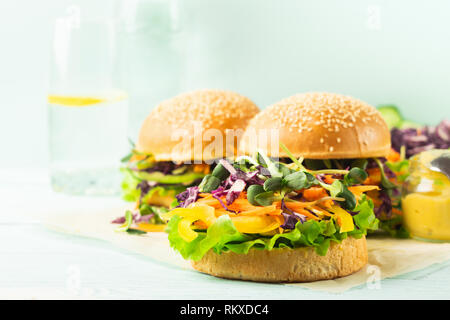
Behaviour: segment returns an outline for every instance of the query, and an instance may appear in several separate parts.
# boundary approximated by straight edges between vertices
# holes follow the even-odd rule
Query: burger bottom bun
[[[358,239],[350,237],[339,243],[331,242],[326,256],[319,256],[312,247],[305,247],[294,249],[284,248],[268,250],[252,249],[246,254],[238,254],[230,251],[219,254],[215,253],[211,250],[206,253],[201,260],[192,262],[194,269],[204,273],[223,278],[267,282],[306,282],[338,278],[352,274],[364,267],[368,261],[368,253],[365,237]]]

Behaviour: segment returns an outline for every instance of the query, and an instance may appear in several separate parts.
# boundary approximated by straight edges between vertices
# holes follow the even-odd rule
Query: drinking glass
[[[94,16],[91,11],[76,5],[67,7],[66,14],[55,21],[48,97],[50,170],[52,188],[56,191],[81,195],[115,195],[120,193],[121,176],[119,170],[121,157],[128,152],[127,133],[128,101],[127,94],[122,90],[120,65],[118,55],[116,36],[116,24],[114,18],[106,14]]]

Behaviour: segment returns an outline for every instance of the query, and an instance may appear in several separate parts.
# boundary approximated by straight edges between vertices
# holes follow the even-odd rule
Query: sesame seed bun
[[[313,247],[303,247],[294,249],[284,248],[268,250],[252,249],[246,254],[238,254],[231,251],[219,254],[211,250],[206,253],[201,260],[192,263],[193,267],[198,271],[222,278],[246,280],[264,282],[307,282],[320,280],[333,279],[349,275],[363,268],[368,263],[368,251],[365,237],[358,239],[348,237],[340,243],[332,242],[325,257],[318,255]]]
[[[271,156],[287,157],[282,149],[279,154],[273,154],[279,151],[272,148],[270,134],[268,139],[269,143],[256,143],[252,138],[256,132],[259,136],[260,129],[278,129],[279,141],[285,144],[294,156],[310,159],[334,159],[380,157],[387,155],[390,149],[390,133],[387,125],[378,110],[366,103],[353,97],[330,93],[306,93],[295,95],[284,99],[268,107],[253,118],[249,124],[246,132],[241,140],[240,153],[252,155],[259,149]]]
[[[226,149],[226,134],[230,129],[241,130],[240,134],[242,135],[250,119],[259,112],[259,108],[248,98],[231,91],[205,89],[184,93],[160,103],[145,120],[141,128],[136,146],[138,151],[152,153],[157,161],[166,161],[211,160],[217,158],[221,158],[225,155],[236,155],[237,143],[234,139],[233,144]],[[207,147],[216,140],[216,135],[221,135],[224,147],[219,150]],[[205,138],[204,134],[207,129],[216,129],[208,132],[213,135]]]

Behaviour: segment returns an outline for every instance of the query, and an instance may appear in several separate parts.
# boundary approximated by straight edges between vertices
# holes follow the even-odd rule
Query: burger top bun
[[[223,157],[237,152],[237,138],[227,150],[226,141],[226,135],[231,129],[244,131],[250,119],[259,112],[259,108],[248,98],[232,91],[205,89],[184,93],[160,103],[146,118],[141,128],[136,146],[138,151],[154,154],[155,161],[182,161],[199,160],[204,161]],[[221,148],[214,148],[209,144],[216,141]]]
[[[240,144],[240,154],[253,155],[258,149],[273,157],[287,157],[287,153],[275,147],[278,140],[284,144],[294,156],[309,159],[334,159],[380,157],[387,155],[390,149],[390,131],[379,111],[365,102],[352,97],[338,94],[316,92],[293,95],[270,106],[255,116],[250,122]],[[267,134],[267,139],[260,139],[263,134]]]

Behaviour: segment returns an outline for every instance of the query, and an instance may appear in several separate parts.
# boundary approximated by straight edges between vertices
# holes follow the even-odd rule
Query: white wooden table
[[[341,294],[334,294],[289,286],[225,280],[163,264],[146,257],[123,250],[103,241],[62,234],[47,229],[39,223],[38,217],[47,211],[57,208],[63,211],[69,197],[54,193],[50,190],[46,170],[16,169],[1,169],[0,177],[0,298],[43,299],[51,298],[114,299],[325,299],[395,299],[450,298],[450,261],[432,266],[426,269],[389,279],[382,280],[378,289],[365,286],[355,288]],[[80,205],[95,206],[99,204],[121,202],[117,198],[89,198],[79,198]]]

